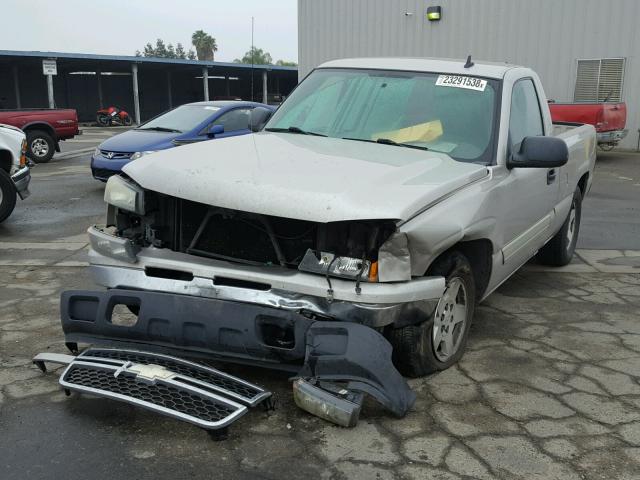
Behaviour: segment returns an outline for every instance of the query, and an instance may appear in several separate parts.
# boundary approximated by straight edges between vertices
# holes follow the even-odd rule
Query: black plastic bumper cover
[[[348,389],[357,390],[370,394],[384,406],[397,416],[404,416],[415,402],[416,396],[405,380],[394,367],[391,360],[392,348],[388,341],[378,332],[368,327],[354,323],[336,322],[316,322],[309,329],[306,336],[307,342],[307,352],[304,365],[298,377],[331,381],[348,382]]]
[[[370,394],[397,416],[405,415],[415,400],[415,394],[393,366],[391,359],[392,347],[380,333],[366,326],[350,322],[328,321],[314,321],[296,312],[245,303],[146,291],[113,289],[106,291],[65,291],[61,298],[61,321],[67,343],[85,342],[97,345],[126,346],[251,364],[297,372],[297,377],[349,383],[349,388]],[[115,305],[126,305],[138,311],[138,321],[132,326],[117,325],[111,321]],[[283,343],[275,343],[272,337],[266,338],[264,334],[274,330],[286,332]]]

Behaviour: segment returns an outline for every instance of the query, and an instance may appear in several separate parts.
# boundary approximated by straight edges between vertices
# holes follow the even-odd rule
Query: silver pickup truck
[[[253,135],[200,143],[150,155],[124,167],[125,176],[111,178],[106,187],[107,223],[89,228],[92,271],[96,282],[108,288],[105,292],[75,291],[62,294],[63,329],[71,349],[81,342],[134,346],[288,369],[317,386],[325,382],[347,382],[350,388],[371,394],[398,416],[405,413],[415,398],[398,371],[407,376],[420,376],[449,367],[462,356],[476,306],[534,255],[545,264],[563,266],[571,261],[579,231],[582,201],[593,179],[596,139],[593,126],[552,123],[543,88],[536,72],[519,66],[434,59],[370,58],[331,61],[312,71],[272,116],[257,107],[252,113]],[[110,320],[115,305],[126,305],[138,318],[133,326],[116,325]],[[314,409],[298,382],[298,403]]]

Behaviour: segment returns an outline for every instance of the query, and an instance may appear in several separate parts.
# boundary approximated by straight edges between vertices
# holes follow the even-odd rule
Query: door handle
[[[547,173],[547,185],[549,185],[556,181],[557,174],[556,169],[549,169]]]

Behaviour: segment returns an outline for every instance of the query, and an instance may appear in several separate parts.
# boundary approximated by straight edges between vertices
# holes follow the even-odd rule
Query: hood
[[[164,132],[137,130],[130,130],[114,136],[106,140],[100,144],[99,149],[103,150],[121,152],[131,152],[166,149],[175,146],[171,141],[183,133]]]
[[[488,174],[485,166],[456,161],[443,154],[380,144],[292,134],[265,132],[189,145],[144,157],[123,167],[124,172],[146,189],[205,204],[236,210],[289,218],[322,222],[349,220],[380,219],[406,220],[418,211],[455,190]]]

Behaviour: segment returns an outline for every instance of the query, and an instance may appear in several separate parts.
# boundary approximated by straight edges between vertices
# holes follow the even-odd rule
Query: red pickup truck
[[[78,126],[78,118],[76,110],[72,109],[24,109],[20,110],[0,110],[0,124],[12,125],[21,129],[27,134],[27,154],[35,163],[46,163],[51,159],[55,151],[60,151],[59,141],[72,138],[81,133]]]
[[[625,102],[614,103],[610,102],[600,103],[560,103],[550,102],[549,106],[553,122],[566,122],[586,124],[591,124],[596,128],[598,145],[604,150],[611,150],[627,135],[626,124],[627,111]]]

